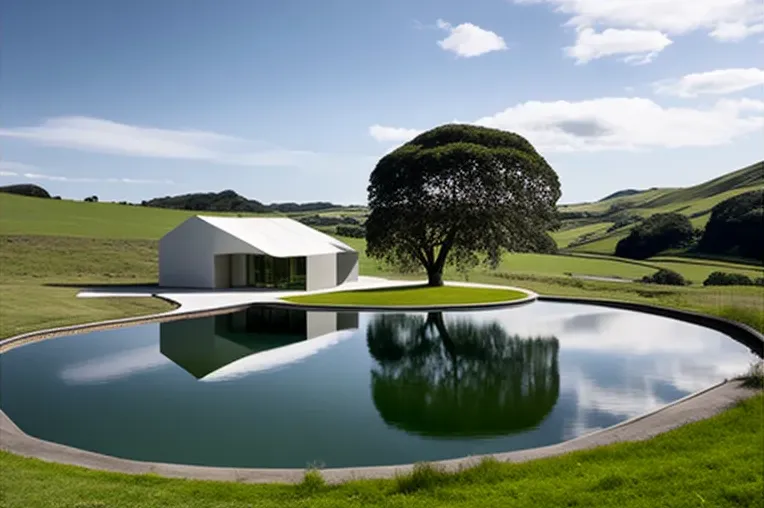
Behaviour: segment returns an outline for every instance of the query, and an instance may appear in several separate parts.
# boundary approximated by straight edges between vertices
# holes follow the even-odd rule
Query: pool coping
[[[662,407],[612,426],[550,446],[431,462],[431,464],[448,471],[457,471],[476,464],[485,457],[492,457],[500,461],[521,462],[560,455],[618,442],[644,440],[688,423],[716,415],[740,400],[751,396],[761,391],[742,387],[742,381],[725,381],[698,391]],[[213,467],[140,461],[105,455],[47,441],[25,434],[0,408],[0,449],[20,455],[57,463],[128,474],[156,474],[164,477],[254,483],[296,483],[302,480],[306,468],[289,468],[285,469]],[[513,301],[515,305],[535,300],[552,302],[589,304],[650,313],[702,325],[722,332],[739,341],[761,356],[764,348],[764,335],[743,323],[695,312],[621,301],[579,297],[545,296],[533,294],[533,300]],[[80,331],[186,318],[195,316],[220,314],[249,306],[240,304],[203,311],[195,310],[188,312],[170,311],[157,314],[62,327],[23,334],[0,341],[0,354],[30,341],[52,338]],[[359,479],[390,478],[412,471],[414,464],[321,469],[321,474],[328,483],[337,483]],[[354,311],[374,310],[372,307],[354,307],[347,309]],[[274,305],[280,302],[255,302],[255,305]],[[283,302],[284,306],[304,308],[304,306]],[[400,311],[404,309],[385,307],[382,311]],[[505,303],[494,307],[507,307]],[[420,307],[414,310],[428,310]],[[445,310],[441,305],[436,309]]]

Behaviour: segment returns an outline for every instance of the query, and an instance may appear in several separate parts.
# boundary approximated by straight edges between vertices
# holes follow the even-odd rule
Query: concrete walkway
[[[346,283],[337,287],[315,291],[293,291],[238,289],[212,290],[177,289],[149,286],[89,288],[78,293],[78,298],[141,297],[157,297],[177,303],[179,307],[158,316],[204,312],[259,303],[279,303],[280,299],[293,296],[301,296],[344,291],[377,289],[423,285],[424,281],[409,281],[360,276],[358,281]],[[523,303],[536,298],[536,294],[524,289],[498,285],[492,285],[462,282],[446,282],[446,285],[453,286],[515,290],[528,293],[529,298],[511,303]]]

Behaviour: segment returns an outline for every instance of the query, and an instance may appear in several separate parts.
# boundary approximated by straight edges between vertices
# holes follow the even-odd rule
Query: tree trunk
[[[428,268],[427,272],[428,276],[428,286],[434,287],[443,286],[443,278],[442,269],[438,270],[438,269],[434,267],[432,268]]]

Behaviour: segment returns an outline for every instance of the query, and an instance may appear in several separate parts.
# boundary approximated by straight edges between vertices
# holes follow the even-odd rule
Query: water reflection
[[[336,334],[341,331],[352,331],[358,328],[358,313],[308,312],[300,310],[255,306],[239,312],[195,319],[166,322],[160,324],[160,353],[198,379],[206,381],[224,380],[257,371],[269,370],[307,357],[347,336]]]
[[[367,329],[367,347],[376,363],[372,370],[372,394],[374,405],[386,423],[409,432],[430,436],[452,437],[504,435],[537,426],[551,411],[557,402],[560,386],[558,360],[559,343],[555,337],[524,338],[516,335],[509,335],[498,322],[478,323],[466,317],[447,321],[439,311],[426,316],[399,314],[383,314],[372,317]]]

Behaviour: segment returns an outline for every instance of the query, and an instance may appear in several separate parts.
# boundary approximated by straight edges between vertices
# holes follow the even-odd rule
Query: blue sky
[[[421,131],[453,120],[512,130],[527,137],[557,170],[563,184],[563,203],[594,200],[619,189],[691,185],[764,158],[764,9],[761,0],[653,0],[649,6],[644,0],[216,0],[4,0],[0,6],[0,108],[0,183],[35,182],[64,197],[136,201],[169,194],[230,189],[262,202],[327,200],[342,203],[365,203],[368,177],[379,157]]]

